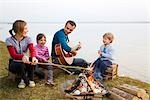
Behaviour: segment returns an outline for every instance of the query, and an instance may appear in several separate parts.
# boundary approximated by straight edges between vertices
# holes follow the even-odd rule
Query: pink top
[[[36,58],[40,61],[38,62],[47,62],[47,60],[48,60],[50,56],[49,55],[48,47],[39,45],[38,43],[35,47],[36,54]]]

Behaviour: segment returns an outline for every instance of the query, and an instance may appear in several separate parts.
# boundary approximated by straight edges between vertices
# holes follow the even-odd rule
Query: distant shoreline
[[[150,24],[150,21],[76,21],[76,23],[84,24],[88,24],[86,23],[91,24]],[[54,22],[44,21],[43,22],[35,21],[28,21],[28,23],[32,24],[30,23],[35,24],[41,24],[39,23],[43,24],[41,23],[54,24],[63,24],[65,23],[60,21],[56,22],[58,21]],[[0,24],[13,24],[13,22],[0,22]],[[1,30],[1,26],[0,28]]]
[[[0,42],[4,43],[4,41],[0,40]]]

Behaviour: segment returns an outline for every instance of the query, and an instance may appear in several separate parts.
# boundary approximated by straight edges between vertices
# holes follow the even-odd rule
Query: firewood
[[[70,94],[65,94],[65,98],[69,98],[75,100],[73,99],[79,100],[83,100],[83,97],[82,96],[78,97],[80,96],[74,96]]]
[[[92,100],[103,100],[103,98],[92,98]]]
[[[149,96],[144,89],[138,88],[137,86],[133,86],[126,84],[123,85],[129,87],[130,87],[134,89],[135,90],[140,91],[142,92],[138,92],[137,95],[137,96],[142,98],[144,100],[149,100]]]
[[[141,96],[142,100],[150,100],[149,96],[150,95],[146,94],[142,97]]]
[[[124,84],[122,85],[133,89],[137,91],[142,91],[140,92],[145,93],[147,92],[143,89],[136,87],[138,86],[133,86],[128,84]]]
[[[108,97],[112,100],[128,100],[124,98],[115,93],[111,91],[108,91],[112,94]]]
[[[129,84],[125,84],[123,85],[116,88],[118,88],[124,91],[136,96],[142,98],[142,100],[148,100],[150,99],[146,99],[150,97],[147,95],[145,90],[143,89],[141,89],[135,86],[127,85]]]
[[[139,98],[138,97],[133,95],[121,90],[116,88],[112,88],[111,91],[127,99],[128,100],[139,100]]]

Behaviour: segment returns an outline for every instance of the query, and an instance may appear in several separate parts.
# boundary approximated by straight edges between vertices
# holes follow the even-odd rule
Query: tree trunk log
[[[111,91],[127,99],[128,100],[139,100],[139,98],[138,97],[128,93],[124,91],[120,90],[116,88],[112,88]]]
[[[112,99],[110,100],[128,100],[124,98],[111,91],[108,91],[112,94],[108,97]]]
[[[123,86],[116,87],[124,91],[136,96],[142,98],[142,100],[149,100],[149,96],[144,89],[141,89],[135,86],[133,86],[126,84],[121,85]]]

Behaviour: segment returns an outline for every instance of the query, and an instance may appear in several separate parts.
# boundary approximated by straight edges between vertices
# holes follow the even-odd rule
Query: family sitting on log
[[[107,69],[107,67],[110,67],[113,63],[113,53],[114,51],[111,45],[112,42],[114,38],[113,34],[108,32],[103,35],[103,43],[105,43],[101,46],[99,52],[98,50],[99,58],[93,63],[89,63],[83,59],[81,58],[75,58],[75,54],[76,55],[78,50],[81,49],[81,44],[80,42],[76,45],[72,47],[68,44],[69,40],[68,35],[76,28],[76,24],[75,22],[70,20],[66,22],[64,28],[60,30],[55,33],[52,42],[51,58],[48,50],[48,47],[45,46],[46,40],[46,36],[42,33],[38,34],[36,39],[37,43],[37,44],[34,48],[31,38],[27,35],[28,29],[27,24],[25,21],[21,20],[16,20],[13,24],[12,29],[9,31],[11,35],[12,36],[6,39],[6,43],[11,59],[9,62],[9,71],[20,76],[20,81],[18,85],[18,88],[25,88],[26,86],[33,87],[35,86],[34,77],[33,78],[35,69],[39,68],[43,68],[47,70],[45,74],[46,84],[54,86],[55,84],[53,80],[53,75],[52,66],[57,66],[67,72],[71,73],[73,72],[77,74],[81,73],[84,70],[89,70],[93,71],[94,78],[97,80],[102,81],[104,74]],[[65,65],[70,67],[71,68],[67,69],[59,65]],[[51,64],[49,61],[50,57],[52,60]],[[26,53],[29,51],[29,54]],[[72,67],[72,66],[76,66],[77,67]]]

